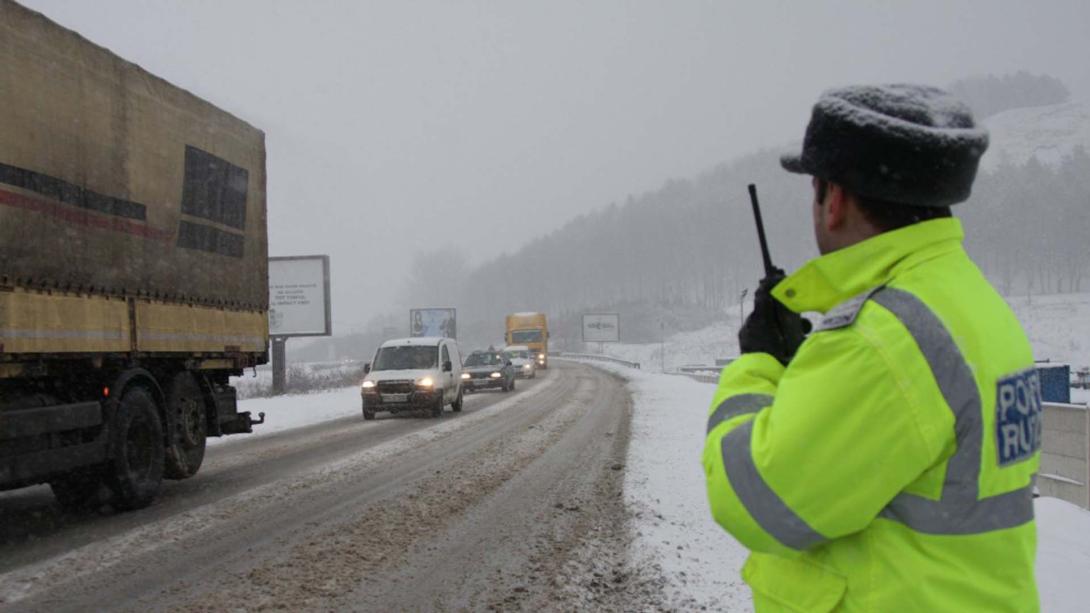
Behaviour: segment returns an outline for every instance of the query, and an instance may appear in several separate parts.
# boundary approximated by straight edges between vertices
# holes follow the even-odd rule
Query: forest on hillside
[[[763,273],[746,186],[750,181],[758,184],[763,215],[775,264],[790,271],[816,255],[811,220],[812,191],[808,179],[782,171],[775,153],[766,151],[720,166],[690,180],[671,180],[659,189],[579,217],[513,253],[499,255],[475,268],[468,265],[465,252],[455,246],[419,255],[402,301],[412,306],[455,306],[459,313],[459,338],[473,345],[502,342],[503,318],[507,313],[530,310],[547,312],[553,322],[554,337],[569,348],[579,348],[579,316],[588,311],[620,312],[626,342],[657,342],[662,332],[696,329],[737,310],[740,293],[753,288]],[[971,199],[953,208],[966,229],[966,245],[972,257],[1003,294],[1017,295],[1090,291],[1090,239],[1086,235],[1090,205],[1090,154],[1079,148],[1054,168],[1032,160],[1021,166],[1007,164],[978,176]],[[364,358],[383,336],[402,334],[408,312],[376,318],[366,333],[339,342],[335,354]]]

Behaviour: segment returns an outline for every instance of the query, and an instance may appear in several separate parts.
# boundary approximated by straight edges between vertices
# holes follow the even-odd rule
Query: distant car
[[[456,342],[450,338],[416,337],[385,341],[377,351],[372,362],[364,365],[365,377],[361,385],[362,410],[365,421],[374,419],[376,412],[385,411],[392,413],[425,410],[433,417],[439,417],[448,403],[454,412],[460,412],[463,404],[463,390],[460,352]]]
[[[511,361],[515,369],[516,377],[531,379],[536,378],[537,365],[534,354],[526,345],[512,345],[505,348],[504,352]]]
[[[515,369],[511,361],[504,352],[494,349],[473,351],[467,356],[462,368],[461,378],[463,386],[466,391],[475,391],[485,389],[499,389],[506,392],[515,390]]]

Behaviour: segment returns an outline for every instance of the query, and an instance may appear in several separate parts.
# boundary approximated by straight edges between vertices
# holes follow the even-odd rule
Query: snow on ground
[[[666,372],[676,372],[679,367],[691,365],[713,365],[716,359],[738,355],[737,334],[738,330],[736,319],[726,322],[720,322],[699,330],[679,333],[672,335],[666,339],[665,343],[633,344],[619,343],[603,344],[602,351],[605,355],[639,363],[644,371],[663,372],[663,364]],[[594,343],[587,343],[586,353],[598,353],[598,345]],[[665,363],[663,359],[663,348],[665,348]]]
[[[1036,573],[1043,611],[1062,613],[1086,611],[1090,602],[1090,586],[1086,580],[1090,575],[1090,513],[1072,504],[1054,498],[1038,498],[1035,505],[1038,528],[1038,549]]]
[[[1082,100],[1054,105],[1006,110],[983,121],[990,133],[991,144],[981,161],[981,170],[994,171],[1003,161],[1021,166],[1033,156],[1046,165],[1057,165],[1077,147],[1090,147],[1090,105]]]
[[[1033,345],[1036,359],[1071,364],[1073,370],[1090,364],[1090,293],[1035,296],[1011,296],[1006,298],[1018,317]]]
[[[1034,349],[1035,359],[1070,364],[1073,370],[1090,365],[1090,293],[1031,296],[1008,296],[1007,300],[1023,325]],[[665,343],[629,344],[624,343],[604,344],[601,352],[610,356],[639,363],[644,371],[663,372],[662,347],[665,347],[665,372],[676,372],[679,367],[690,365],[713,365],[716,359],[737,356],[738,314],[732,311],[726,320],[700,330],[678,333],[665,338]],[[586,353],[598,353],[598,344],[588,343],[585,349]],[[752,307],[748,302],[745,307],[747,313]]]
[[[696,382],[684,376],[646,372],[614,365],[593,364],[627,377],[633,394],[634,410],[625,486],[626,502],[633,513],[637,535],[634,565],[658,565],[667,582],[665,589],[666,601],[682,611],[698,609],[740,611],[752,611],[750,591],[739,576],[747,551],[714,523],[707,505],[704,478],[700,460],[704,439],[706,416],[715,385]],[[1038,535],[1037,575],[1043,611],[1051,613],[1085,612],[1090,594],[1090,512],[1056,499],[1042,498],[1036,501]]]

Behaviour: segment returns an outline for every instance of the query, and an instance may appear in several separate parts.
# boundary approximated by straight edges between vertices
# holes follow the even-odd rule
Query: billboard
[[[328,336],[332,334],[329,265],[329,257],[324,255],[311,256],[269,257],[269,335],[276,337],[309,336]]]
[[[410,310],[410,337],[437,337],[456,338],[456,308],[423,308]]]
[[[619,342],[619,313],[589,313],[583,315],[582,319],[583,339],[584,342]]]

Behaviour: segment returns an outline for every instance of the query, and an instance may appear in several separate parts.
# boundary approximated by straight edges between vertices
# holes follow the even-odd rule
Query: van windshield
[[[372,367],[372,371],[426,369],[433,368],[437,365],[438,351],[437,347],[431,346],[392,346],[380,348]]]

